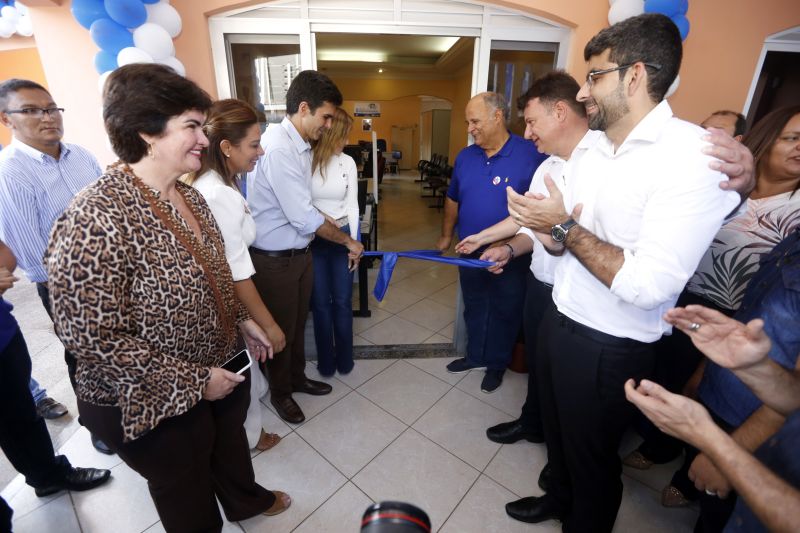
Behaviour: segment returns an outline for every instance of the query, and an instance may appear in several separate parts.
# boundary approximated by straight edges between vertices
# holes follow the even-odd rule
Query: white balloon
[[[0,9],[0,16],[15,25],[19,17],[19,13],[16,8],[12,6],[6,5]]]
[[[4,38],[8,38],[12,36],[15,32],[15,24],[3,17],[0,17],[0,37]]]
[[[156,62],[163,64],[170,67],[174,70],[180,75],[185,77],[186,71],[184,65],[174,56],[169,56],[169,57],[161,59]]]
[[[163,27],[153,23],[146,22],[133,31],[133,39],[136,47],[148,53],[155,61],[173,55],[175,51],[171,36]]]
[[[99,76],[98,85],[99,92],[102,94],[104,89],[105,83],[112,71],[107,71]],[[102,108],[101,110],[101,118],[102,116]]]
[[[644,0],[616,0],[609,10],[608,20],[611,25],[615,24],[630,17],[639,15],[644,13]]]
[[[128,64],[137,63],[151,63],[155,61],[150,54],[136,47],[125,47],[117,54],[117,63],[120,67]]]
[[[29,37],[33,35],[33,29],[31,20],[29,16],[25,15],[20,17],[17,23],[16,32],[22,36]]]
[[[19,2],[15,2],[15,6],[20,16],[24,16],[29,14],[28,7]]]
[[[612,6],[619,0],[609,0],[609,5]]]
[[[147,11],[147,22],[156,24],[164,28],[173,39],[180,34],[182,27],[182,23],[180,15],[173,7],[163,0],[155,4],[146,4],[145,7]]]
[[[668,98],[674,94],[678,88],[678,87],[680,83],[680,77],[678,74],[668,89],[665,95],[665,98]]]

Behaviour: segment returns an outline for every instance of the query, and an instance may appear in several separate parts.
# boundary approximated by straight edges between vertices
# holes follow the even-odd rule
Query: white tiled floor
[[[470,533],[560,530],[557,522],[551,521],[535,526],[513,521],[504,514],[504,504],[520,497],[541,494],[535,482],[545,460],[544,446],[525,442],[502,446],[485,439],[485,428],[516,416],[523,400],[526,376],[508,371],[502,388],[492,396],[478,392],[479,371],[456,376],[443,371],[448,359],[412,359],[408,360],[359,360],[351,375],[329,379],[335,392],[323,397],[296,395],[309,419],[297,427],[289,427],[268,411],[265,427],[285,437],[272,451],[254,453],[253,462],[257,480],[267,488],[285,490],[293,496],[293,505],[286,513],[273,517],[259,517],[236,524],[226,523],[225,532],[311,532],[350,533],[358,531],[361,514],[371,502],[392,499],[412,502],[428,512],[436,531]],[[96,532],[133,533],[163,531],[143,480],[115,457],[102,456],[91,447],[86,429],[77,430],[61,449],[77,465],[110,467],[114,476],[107,485],[86,493],[63,493],[39,499],[19,476],[1,493],[15,510],[14,530],[18,532]],[[663,466],[636,479],[624,474],[625,491],[616,532],[689,532],[697,515],[693,509],[673,510],[659,506],[659,489],[666,483],[671,471]],[[312,364],[308,366],[308,375],[318,377]],[[629,438],[624,447],[636,444]]]

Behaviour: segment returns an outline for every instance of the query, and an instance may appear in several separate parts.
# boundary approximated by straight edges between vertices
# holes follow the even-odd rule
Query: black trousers
[[[34,487],[47,486],[58,481],[70,472],[71,466],[66,457],[55,455],[51,439],[43,419],[38,416],[28,385],[31,375],[31,360],[22,333],[18,330],[10,342],[0,353],[0,406],[0,447],[16,470],[25,476],[28,484]],[[11,510],[7,505],[0,503],[0,530],[10,530]],[[1,529],[6,522],[9,529]]]
[[[652,375],[655,357],[650,344],[611,336],[579,324],[559,313],[554,306],[549,306],[540,329],[537,373],[544,431],[548,452],[548,461],[553,473],[554,487],[550,493],[564,511],[563,532],[612,532],[622,495],[621,464],[618,449],[624,432],[632,419],[635,409],[624,397],[624,382],[630,378],[637,380]]]
[[[313,285],[313,265],[311,252],[291,257],[272,257],[256,253],[251,251],[251,257],[256,271],[253,280],[262,299],[285,335],[286,343],[284,350],[266,362],[268,380],[272,397],[280,399],[291,395],[294,388],[302,385],[305,381],[305,326],[310,309],[310,302]]]
[[[77,395],[76,388],[76,379],[75,379],[77,364],[77,360],[75,356],[65,348],[64,353],[64,357],[67,367],[69,380],[70,380],[73,390]],[[53,319],[50,297],[48,288],[46,282],[37,282],[36,285],[38,295],[49,317]]]
[[[537,350],[539,330],[544,314],[548,307],[552,305],[552,286],[540,281],[528,270],[527,291],[524,304],[523,317],[523,324],[525,343],[525,353],[528,370],[528,386],[526,399],[521,412],[520,421],[526,430],[538,433],[542,433],[541,411],[536,380]]]
[[[148,481],[148,487],[166,532],[219,532],[223,527],[217,504],[218,499],[229,521],[239,521],[256,515],[268,509],[275,501],[275,495],[256,483],[248,443],[243,425],[250,398],[250,373],[246,371],[247,380],[241,383],[225,398],[215,401],[202,400],[187,412],[161,421],[152,431],[130,442],[123,442],[120,410],[116,407],[104,407],[78,400],[78,409],[87,428],[98,436],[132,468]]]

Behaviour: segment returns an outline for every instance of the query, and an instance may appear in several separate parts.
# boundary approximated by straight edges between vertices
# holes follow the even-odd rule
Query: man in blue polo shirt
[[[508,217],[505,187],[511,187],[522,195],[528,190],[534,172],[545,157],[536,150],[533,144],[509,132],[506,126],[508,107],[503,96],[497,93],[488,92],[475,95],[466,106],[467,130],[475,142],[461,151],[455,161],[452,180],[447,195],[441,235],[436,247],[442,251],[449,249],[456,227],[460,239],[477,233]],[[460,373],[475,369],[487,369],[480,389],[486,393],[494,392],[500,385],[520,329],[525,292],[526,272],[530,263],[530,254],[511,259],[499,276],[482,269],[459,268],[468,339],[466,357],[448,363],[447,370],[452,373]],[[478,258],[484,252],[482,247],[468,256]]]

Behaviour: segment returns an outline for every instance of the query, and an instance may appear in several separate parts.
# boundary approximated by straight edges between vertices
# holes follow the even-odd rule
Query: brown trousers
[[[269,508],[275,501],[275,495],[256,483],[248,444],[243,425],[250,397],[249,371],[246,371],[247,380],[241,383],[225,398],[215,401],[202,400],[186,413],[163,420],[150,432],[130,442],[122,442],[121,411],[116,407],[100,406],[78,400],[78,407],[82,422],[90,431],[101,439],[123,459],[125,463],[147,480],[150,492],[165,530],[170,533],[207,532],[220,532],[223,526],[216,499],[218,498],[228,520],[237,521],[255,516]]]
[[[285,335],[286,345],[283,351],[275,354],[272,360],[267,360],[266,366],[271,394],[277,399],[281,399],[292,394],[292,389],[303,384],[305,380],[305,350],[304,346],[305,326],[310,307],[310,301],[313,284],[313,266],[311,252],[291,257],[272,257],[251,252],[251,257],[256,271],[253,280],[262,299]]]

